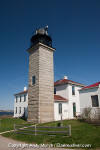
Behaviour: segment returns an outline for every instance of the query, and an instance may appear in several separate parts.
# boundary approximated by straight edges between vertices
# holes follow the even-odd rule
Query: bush
[[[62,127],[63,125],[63,123],[59,122],[57,123],[57,127]]]
[[[92,108],[90,107],[86,107],[88,108],[84,108],[83,113],[81,115],[81,119],[85,119],[90,120],[91,118],[91,114],[92,116],[91,112]]]
[[[24,120],[27,121],[27,119],[25,115],[25,113],[20,117],[19,118]]]

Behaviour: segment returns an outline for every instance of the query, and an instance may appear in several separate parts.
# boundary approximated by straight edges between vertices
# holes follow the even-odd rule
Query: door
[[[73,117],[76,117],[76,103],[73,103]]]

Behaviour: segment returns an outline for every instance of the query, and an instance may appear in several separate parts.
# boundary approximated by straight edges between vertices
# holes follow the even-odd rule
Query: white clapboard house
[[[91,118],[95,118],[94,119],[99,117],[100,120],[100,82],[96,82],[98,83],[95,83],[91,85],[84,87],[80,90],[79,89],[80,101],[80,108],[81,114],[83,113],[84,115],[84,112],[87,108],[87,111],[91,111],[89,113]]]
[[[55,82],[54,85],[54,120],[68,119],[72,119],[76,116],[80,114],[80,105],[79,94],[79,90],[84,87],[84,85],[73,81],[72,80],[68,80],[67,76],[64,76],[64,78]],[[14,117],[20,117],[24,115],[25,115],[27,119],[28,115],[28,91],[25,87],[24,89],[25,90],[14,95],[15,96],[14,105]],[[33,94],[34,96],[34,93]]]

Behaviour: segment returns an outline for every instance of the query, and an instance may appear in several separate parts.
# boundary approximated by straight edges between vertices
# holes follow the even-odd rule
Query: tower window
[[[56,94],[56,88],[54,88],[54,94]]]
[[[75,95],[75,86],[72,86],[72,95]]]
[[[59,103],[59,114],[62,114],[62,103]]]
[[[92,107],[99,107],[98,96],[99,95],[93,95],[95,96],[91,96],[92,102]]]
[[[32,85],[34,85],[36,81],[34,80],[36,80],[35,76],[32,76]]]

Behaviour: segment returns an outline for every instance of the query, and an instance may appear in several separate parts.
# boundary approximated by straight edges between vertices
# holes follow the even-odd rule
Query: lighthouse
[[[48,26],[44,27],[46,28],[41,28],[36,30],[34,35],[31,38],[31,44],[29,50],[28,48],[29,58],[29,74],[28,93],[28,121],[32,121],[34,123],[40,123],[49,122],[54,120],[54,70],[53,55],[55,50],[52,46],[52,39],[48,34]]]

